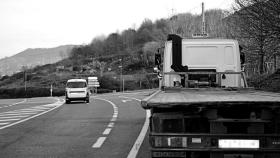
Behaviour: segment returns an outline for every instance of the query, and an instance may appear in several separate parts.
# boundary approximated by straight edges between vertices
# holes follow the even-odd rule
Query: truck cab
[[[184,67],[188,66],[188,72],[241,72],[240,55],[238,42],[236,40],[224,39],[187,39],[177,40],[173,36],[173,39],[166,42],[165,46],[163,64],[163,72],[174,72],[171,66],[176,64],[180,64]],[[192,80],[198,83],[211,84],[214,86],[217,85],[219,80],[222,82],[220,86],[225,87],[244,87],[244,82],[242,79],[241,75],[229,74],[225,74],[219,78],[215,75],[199,74],[193,74],[189,76],[189,80]],[[174,82],[178,82],[182,85],[182,81],[180,75],[170,75],[165,77],[163,81],[165,86],[170,87],[175,86]],[[177,50],[173,51],[172,50],[179,45],[174,42],[174,38],[176,42],[181,42],[181,48],[175,48]],[[181,54],[181,56],[179,55],[175,59],[172,57],[177,55],[176,54]]]

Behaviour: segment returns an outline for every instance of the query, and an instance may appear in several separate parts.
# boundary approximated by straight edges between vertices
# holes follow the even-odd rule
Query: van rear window
[[[83,88],[87,86],[86,83],[87,82],[68,82],[66,86],[68,88]]]

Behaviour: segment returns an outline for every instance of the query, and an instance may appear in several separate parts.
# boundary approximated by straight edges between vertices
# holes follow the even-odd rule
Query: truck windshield
[[[68,82],[66,86],[68,88],[83,88],[87,86],[86,83],[87,82]]]

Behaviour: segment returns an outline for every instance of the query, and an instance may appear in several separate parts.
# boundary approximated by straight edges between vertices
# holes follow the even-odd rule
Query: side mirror
[[[158,53],[156,54],[155,55],[155,65],[159,66],[161,63],[161,55],[162,54]]]
[[[243,51],[243,47],[239,46],[240,54],[240,61],[242,65],[245,64],[245,53]]]
[[[245,54],[242,52],[241,51],[240,57],[240,61],[242,65],[245,64]]]
[[[153,71],[155,72],[153,73],[159,73],[160,71],[158,67],[154,67]]]

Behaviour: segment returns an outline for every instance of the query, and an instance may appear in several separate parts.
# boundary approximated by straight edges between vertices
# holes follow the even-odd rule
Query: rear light
[[[182,158],[180,157],[184,158],[186,157],[186,153],[184,152],[174,152],[176,151],[172,152],[166,151],[162,152],[158,152],[154,151],[153,153],[152,151],[152,157],[158,157],[162,158],[165,157],[172,158],[170,157]]]
[[[271,137],[273,138],[267,138],[266,147],[269,148],[280,148],[280,138],[275,138]]]
[[[166,137],[155,136],[152,140],[154,141],[152,142],[155,148],[156,147],[171,147],[180,148],[187,147],[187,137]]]

